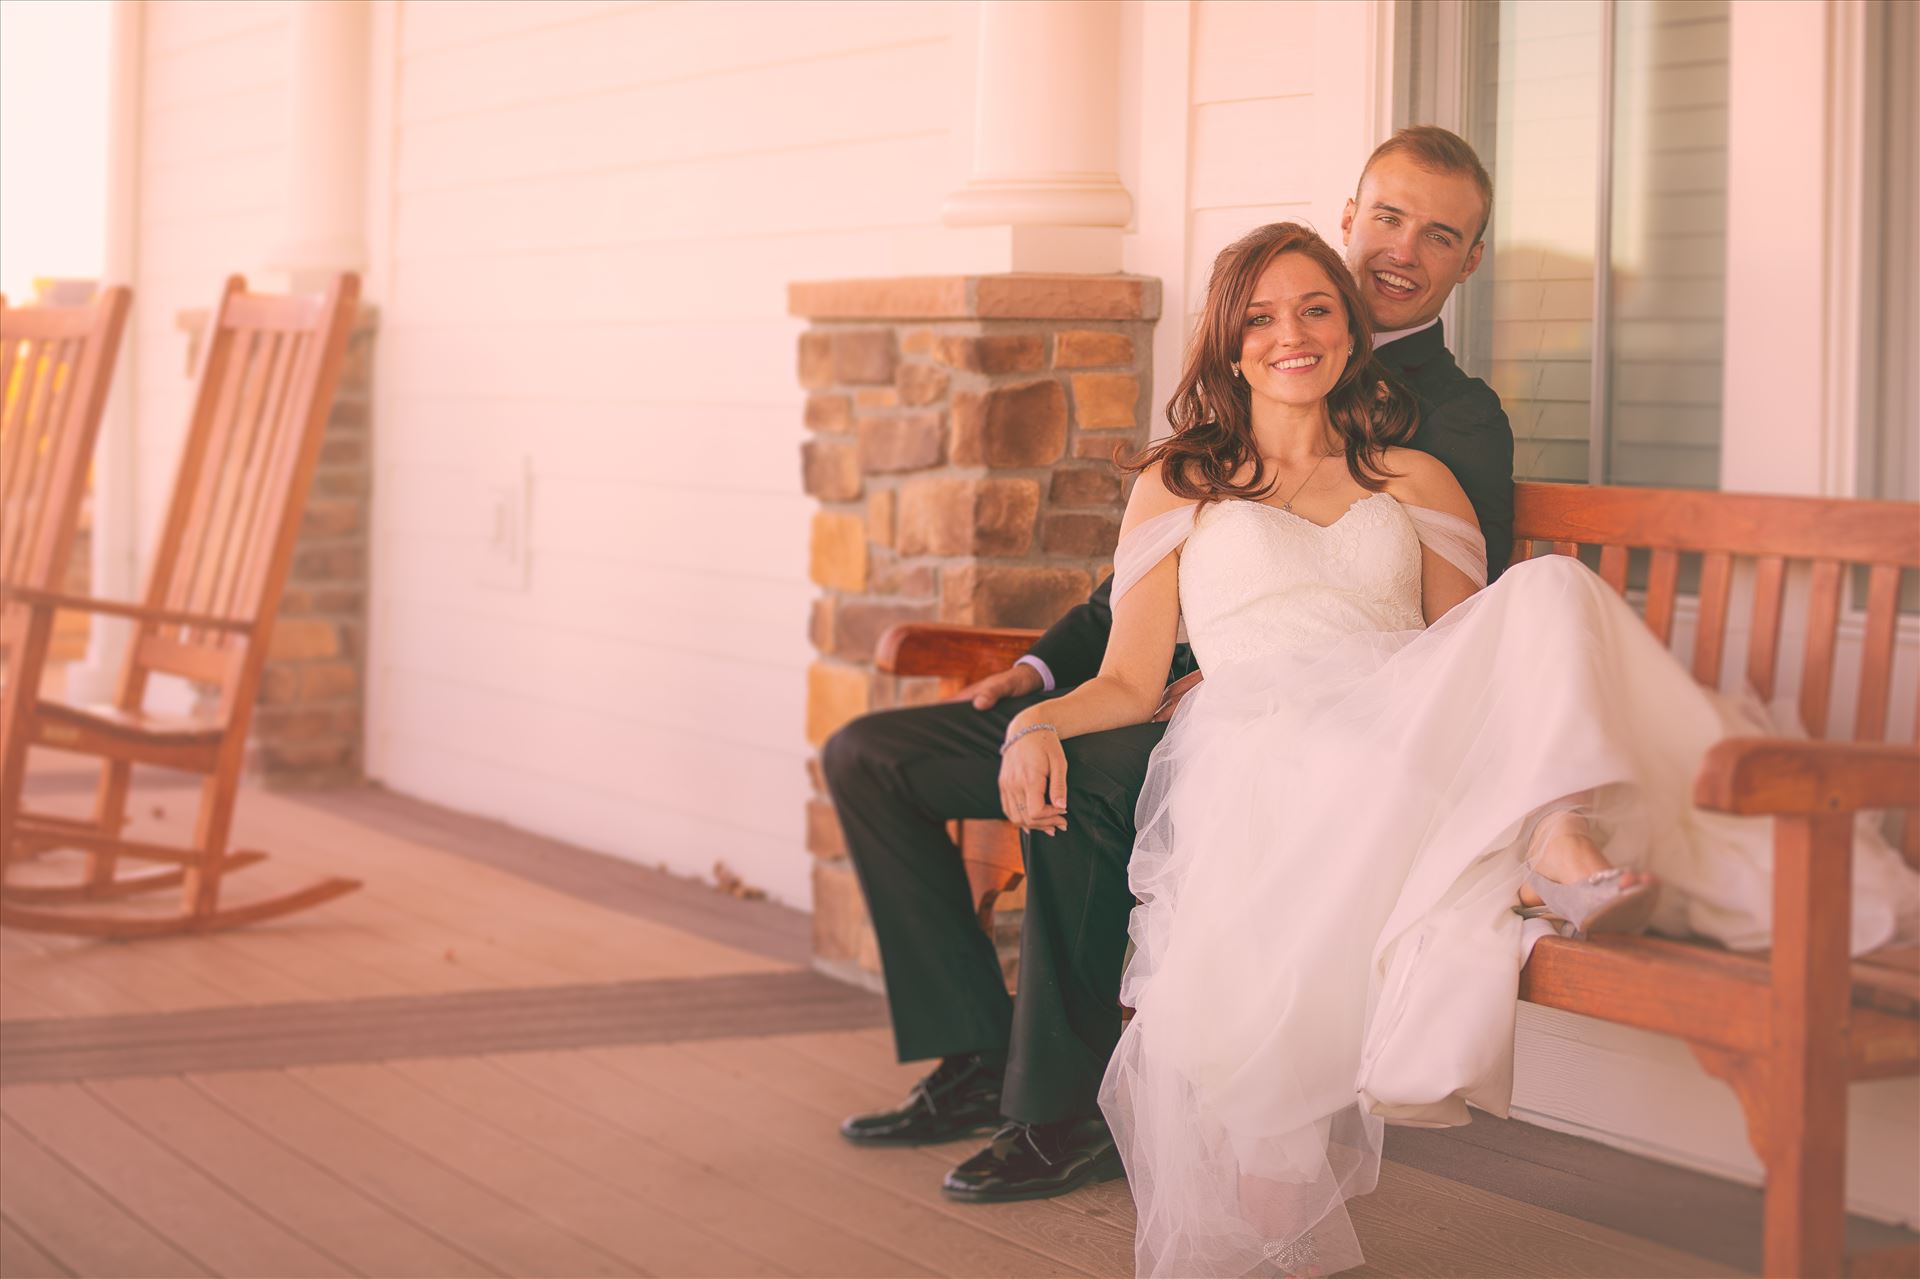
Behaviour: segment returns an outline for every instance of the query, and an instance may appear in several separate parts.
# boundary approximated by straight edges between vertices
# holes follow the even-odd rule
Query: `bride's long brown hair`
[[[1241,354],[1247,308],[1261,274],[1280,255],[1298,252],[1312,259],[1326,273],[1345,310],[1353,352],[1326,400],[1330,422],[1344,444],[1349,474],[1365,489],[1378,492],[1393,474],[1381,464],[1384,448],[1406,441],[1418,423],[1417,403],[1373,356],[1373,329],[1357,286],[1340,256],[1311,228],[1291,222],[1262,225],[1223,250],[1215,259],[1202,316],[1188,350],[1182,375],[1166,410],[1174,434],[1119,465],[1129,473],[1163,462],[1162,479],[1170,493],[1192,500],[1208,501],[1226,498],[1263,499],[1274,490],[1252,432],[1250,387],[1232,371]],[[1251,463],[1252,477],[1238,485],[1232,479]]]

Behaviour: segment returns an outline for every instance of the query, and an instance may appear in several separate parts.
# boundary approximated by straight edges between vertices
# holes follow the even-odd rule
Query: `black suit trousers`
[[[1016,995],[1009,1000],[993,946],[978,925],[961,856],[944,825],[951,819],[1000,818],[998,747],[1011,717],[1046,695],[1006,700],[985,713],[958,702],[874,713],[849,723],[825,743],[822,763],[878,939],[898,1055],[903,1061],[967,1052],[1006,1053],[1008,1068],[1002,1108],[1010,1118],[1039,1123],[1083,1116],[1096,1110],[1098,1086],[1120,1031],[1118,990],[1131,907],[1126,870],[1133,843],[1135,808],[1150,755],[1166,726],[1147,724],[1069,739],[1067,831],[1025,839],[1027,893]]]

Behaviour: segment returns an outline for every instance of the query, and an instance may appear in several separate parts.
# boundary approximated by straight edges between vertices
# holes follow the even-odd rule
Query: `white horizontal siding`
[[[193,387],[184,373],[188,339],[176,324],[181,310],[211,307],[227,274],[259,270],[283,224],[290,6],[280,2],[237,4],[200,0],[170,0],[143,6],[143,78],[140,110],[138,230],[134,308],[137,524],[143,570],[171,496]]]
[[[1316,153],[1314,57],[1315,2],[1308,0],[1253,5],[1232,0],[1200,0],[1192,5],[1192,60],[1188,191],[1189,229],[1184,312],[1188,330],[1202,308],[1211,263],[1220,250],[1254,227],[1277,220],[1311,221],[1312,204],[1324,193],[1313,190]],[[1322,233],[1337,240],[1338,227],[1322,227]]]
[[[814,506],[799,488],[800,401],[785,289],[791,280],[955,270],[964,243],[938,224],[939,203],[966,175],[955,122],[967,113],[955,35],[971,20],[965,4],[486,5],[406,3],[400,5],[392,117],[391,207],[379,354],[370,767],[392,787],[681,873],[708,874],[717,860],[783,899],[806,904],[809,865],[803,844],[808,523]],[[487,483],[524,462],[531,476],[528,584],[523,592],[482,586]]]

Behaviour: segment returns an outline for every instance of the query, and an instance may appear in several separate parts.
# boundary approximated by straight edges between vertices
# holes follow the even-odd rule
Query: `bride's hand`
[[[1151,717],[1151,722],[1166,722],[1171,719],[1180,701],[1204,679],[1203,672],[1196,670],[1167,686],[1159,706]]]
[[[998,780],[1004,813],[1011,822],[1025,830],[1055,834],[1065,829],[1067,762],[1057,734],[1049,727],[1040,726],[1020,734],[1005,750]]]

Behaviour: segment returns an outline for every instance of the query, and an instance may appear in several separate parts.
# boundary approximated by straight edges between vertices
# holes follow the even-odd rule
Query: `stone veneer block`
[[[1048,553],[1080,557],[1112,556],[1117,544],[1120,522],[1106,513],[1063,512],[1048,516],[1042,535],[1042,546]]]
[[[814,957],[831,965],[849,965],[870,973],[878,973],[878,951],[859,886],[849,861],[843,858],[835,860],[816,860],[813,867],[812,884],[814,903],[813,926]]]
[[[1159,318],[1161,301],[1160,281],[1145,276],[1015,273],[1006,275],[892,278],[790,283],[788,290],[788,313],[815,321],[858,320],[1024,319],[1051,320],[1154,320]]]
[[[809,667],[806,714],[806,732],[809,743],[817,747],[842,725],[871,708],[870,674],[865,670],[854,666],[816,662]]]
[[[865,589],[867,583],[868,555],[864,522],[859,516],[832,512],[819,512],[813,518],[810,541],[810,576],[816,584],[834,589],[857,592]]]
[[[945,425],[942,414],[935,410],[901,415],[864,418],[858,425],[860,467],[869,474],[922,470],[940,463],[945,442]]]
[[[1162,304],[1157,280],[1123,276],[1010,275],[838,281],[790,285],[789,308],[809,322],[796,353],[809,433],[801,455],[808,490],[821,504],[813,525],[811,572],[821,589],[808,623],[818,660],[808,671],[806,737],[815,748],[847,720],[870,709],[923,704],[952,694],[936,679],[895,677],[872,670],[872,656],[886,630],[895,623],[934,620],[998,626],[1045,626],[1081,600],[1108,569],[1127,487],[1110,463],[1116,445],[1130,455],[1146,443],[1153,325]],[[806,813],[808,848],[815,860],[816,955],[835,968],[875,970],[878,954],[816,760],[808,761],[814,794]],[[969,848],[996,834],[976,822],[966,831]]]
[[[847,432],[853,429],[853,399],[847,395],[814,394],[808,397],[804,414],[804,423],[808,429],[835,432]]]
[[[870,543],[875,546],[889,548],[894,545],[897,502],[897,490],[885,489],[872,494],[868,500],[867,513],[867,530]]]
[[[1066,391],[1057,380],[1047,379],[996,388],[982,394],[966,392],[954,396],[952,460],[955,464],[1021,468],[1050,465],[1064,456],[1069,420]]]
[[[937,403],[946,397],[952,378],[945,370],[930,365],[914,363],[900,366],[896,379],[898,396],[903,404],[918,407]]]
[[[1090,574],[1083,570],[1028,566],[985,566],[969,564],[943,574],[941,610],[943,620],[967,625],[1043,629],[1085,599],[1093,586]]]
[[[811,332],[802,335],[799,345],[798,374],[802,386],[809,389],[816,389],[830,385],[834,380],[830,337],[825,333]]]
[[[806,843],[808,850],[816,856],[829,859],[846,857],[845,839],[836,812],[829,802],[815,799],[807,804]]]
[[[939,338],[934,348],[935,359],[952,368],[995,375],[1020,372],[1037,372],[1046,366],[1046,344],[1044,338],[1031,334],[971,337],[961,336]]]
[[[833,440],[809,440],[802,445],[803,485],[808,494],[824,501],[845,501],[860,497],[863,488],[860,452],[856,446],[848,442]]]
[[[1065,330],[1055,335],[1053,365],[1057,368],[1079,368],[1130,365],[1134,358],[1134,343],[1127,334],[1118,332],[1079,330]]]
[[[833,649],[834,656],[857,662],[870,662],[880,637],[895,624],[936,620],[939,609],[934,601],[915,603],[883,602],[871,600],[851,600],[836,610]]]
[[[1076,423],[1085,429],[1132,428],[1136,423],[1139,380],[1130,374],[1100,373],[1073,374],[1072,380]]]
[[[894,334],[886,329],[833,333],[831,342],[833,376],[837,382],[849,384],[890,384],[894,377],[896,357]]]
[[[1112,467],[1057,467],[1051,474],[1048,498],[1051,504],[1070,507],[1099,506],[1110,507],[1120,502],[1122,486],[1117,472]]]

